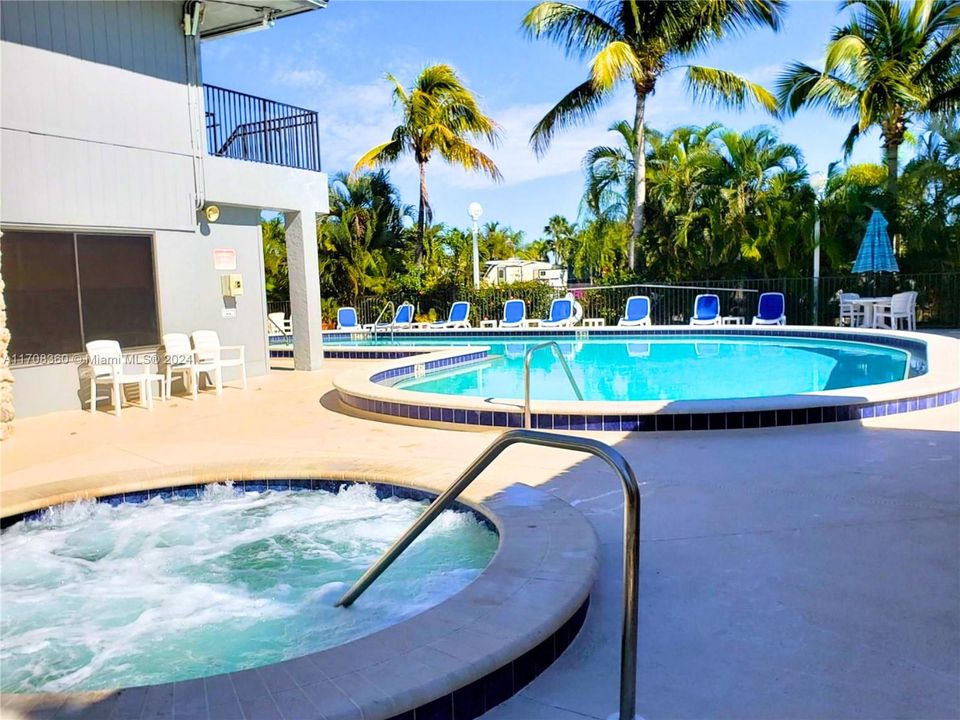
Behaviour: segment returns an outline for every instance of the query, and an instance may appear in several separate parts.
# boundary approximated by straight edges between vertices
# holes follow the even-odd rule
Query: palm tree
[[[536,38],[545,37],[560,44],[568,54],[583,59],[591,55],[589,77],[565,96],[540,121],[533,130],[531,141],[538,154],[545,152],[556,131],[587,119],[610,97],[617,86],[625,82],[632,88],[635,98],[633,162],[635,169],[632,220],[628,253],[630,269],[635,266],[635,246],[644,224],[645,186],[644,129],[645,103],[662,74],[678,67],[687,67],[686,82],[696,95],[738,107],[752,102],[773,111],[777,100],[763,88],[727,71],[697,66],[681,65],[681,61],[701,51],[723,36],[754,26],[767,26],[778,30],[786,0],[591,0],[586,8],[571,3],[551,1],[538,3],[524,18],[523,25],[529,35]]]
[[[553,255],[553,260],[556,265],[563,266],[568,259],[576,234],[576,227],[563,216],[554,214],[548,221],[543,230],[548,249]]]
[[[289,296],[289,282],[285,236],[285,229],[282,217],[278,216],[268,220],[261,220],[261,231],[264,260],[265,283],[268,300],[286,300]]]
[[[632,125],[624,119],[613,123],[608,129],[619,135],[620,146],[604,145],[591,148],[584,157],[583,166],[586,179],[586,186],[584,194],[584,204],[587,210],[597,217],[604,216],[613,219],[622,219],[632,226],[632,218],[635,206],[636,179],[635,162],[637,136]]]
[[[713,136],[723,128],[718,122],[703,127],[681,125],[665,135],[647,128],[646,136],[650,147],[646,159],[649,187],[648,201],[652,209],[651,216],[653,223],[647,244],[648,251],[656,264],[671,266],[672,271],[661,267],[660,274],[664,277],[674,276],[678,279],[701,271],[701,267],[680,267],[679,256],[689,250],[691,237],[695,239],[693,251],[700,257],[710,257],[712,236],[703,229],[709,212],[706,206],[716,198],[711,183],[716,179],[714,175],[716,147]]]
[[[827,47],[823,70],[798,62],[791,63],[778,81],[779,101],[784,113],[792,114],[804,106],[823,107],[837,117],[854,119],[854,123],[844,144],[848,158],[859,137],[871,127],[880,128],[887,169],[887,191],[892,202],[896,204],[899,149],[910,121],[941,111],[956,112],[960,98],[960,4],[955,0],[912,0],[909,4],[896,0],[847,0],[846,6],[858,6],[860,12],[846,25],[835,29]]]
[[[412,207],[401,204],[398,190],[390,181],[387,171],[382,170],[353,176],[342,172],[335,175],[330,182],[330,212],[318,224],[321,273],[331,291],[347,297],[354,303],[366,292],[383,293],[394,268],[399,265],[402,250],[403,218],[412,215]]]
[[[393,163],[403,155],[412,154],[419,168],[420,195],[417,222],[418,262],[422,263],[425,251],[423,244],[425,226],[432,218],[426,180],[426,166],[435,152],[448,163],[470,170],[481,170],[497,182],[503,179],[493,160],[471,144],[471,140],[485,139],[493,145],[499,140],[498,127],[492,119],[483,113],[471,91],[465,87],[453,68],[442,63],[424,68],[410,89],[406,90],[392,74],[385,77],[394,84],[393,95],[394,103],[402,112],[401,124],[394,129],[391,139],[372,148],[357,161],[354,171]]]
[[[778,229],[773,223],[766,222],[766,205],[796,186],[805,185],[808,176],[800,149],[792,144],[780,143],[775,132],[770,127],[759,127],[741,134],[733,130],[726,130],[717,137],[718,153],[714,154],[722,201],[714,207],[714,222],[718,232],[727,237],[727,253],[738,253],[741,258],[760,260],[760,247],[775,241]]]

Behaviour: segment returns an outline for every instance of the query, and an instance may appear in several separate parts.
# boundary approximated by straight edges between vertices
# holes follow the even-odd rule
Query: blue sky
[[[559,98],[586,77],[586,63],[565,58],[559,49],[548,42],[527,40],[520,31],[520,20],[533,3],[505,1],[444,2],[332,0],[327,9],[279,21],[272,29],[206,42],[203,47],[204,81],[319,111],[324,170],[350,169],[363,152],[388,138],[397,121],[384,73],[390,71],[408,86],[422,66],[441,61],[454,66],[503,130],[500,146],[489,150],[505,177],[502,185],[433,160],[428,167],[428,182],[436,221],[468,226],[467,205],[476,199],[484,206],[483,222],[494,221],[525,231],[528,240],[536,239],[551,214],[576,218],[583,186],[581,160],[587,148],[613,140],[606,128],[615,120],[632,117],[633,96],[625,87],[591,122],[558,135],[546,155],[538,160],[527,143],[532,127]],[[833,119],[821,111],[806,111],[782,124],[759,112],[729,112],[694,102],[683,88],[681,70],[662,77],[647,107],[648,125],[658,129],[717,120],[741,131],[762,123],[776,125],[783,140],[800,146],[811,172],[826,171],[828,164],[839,159],[850,122]],[[835,2],[792,2],[782,31],[757,30],[719,44],[696,62],[735,71],[770,87],[785,62],[796,59],[820,66],[825,42],[838,19]],[[390,172],[407,203],[417,203],[416,168],[409,159],[394,166]],[[851,162],[879,161],[880,153],[876,132],[862,138]]]

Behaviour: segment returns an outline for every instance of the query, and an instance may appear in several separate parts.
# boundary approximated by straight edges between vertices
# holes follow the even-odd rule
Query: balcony
[[[215,156],[319,172],[321,168],[317,112],[204,83],[207,152]]]

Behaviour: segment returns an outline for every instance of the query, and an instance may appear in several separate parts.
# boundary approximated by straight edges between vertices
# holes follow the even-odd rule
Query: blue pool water
[[[346,486],[338,492],[302,491],[235,492],[231,486],[210,486],[197,500],[153,498],[147,503],[117,505],[85,501],[51,508],[42,518],[17,523],[0,534],[0,679],[2,692],[72,691],[134,686],[205,676],[282,661],[346,642],[414,615],[459,591],[482,571],[497,549],[497,536],[470,513],[446,510],[357,603],[349,609],[333,607],[337,598],[423,512],[426,502],[395,498],[379,499],[371,485]]]
[[[647,336],[640,340],[622,337],[564,341],[559,343],[586,400],[678,400],[764,397],[849,388],[903,380],[908,370],[909,354],[902,350],[865,343],[784,337],[710,336],[684,336],[677,338]],[[400,382],[396,387],[412,391],[482,397],[523,398],[523,360],[526,349],[546,338],[523,338],[524,342],[508,343],[475,337],[467,339],[435,338],[403,338],[403,344],[446,345],[489,345],[491,360]],[[555,356],[546,349],[535,354],[531,367],[531,395],[536,400],[574,400],[574,394]]]

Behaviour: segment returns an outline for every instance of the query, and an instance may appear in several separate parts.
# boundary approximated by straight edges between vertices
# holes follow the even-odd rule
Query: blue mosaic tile
[[[570,429],[570,416],[563,414],[555,414],[553,417],[553,425],[555,430],[566,430]]]
[[[282,491],[290,489],[290,484],[289,480],[272,479],[267,481],[267,485],[268,489],[276,491]]]
[[[687,414],[684,414],[675,416],[674,421],[674,429],[677,431],[690,431],[692,426],[691,415]]]
[[[655,416],[655,426],[657,431],[674,431],[674,415],[670,414],[660,414]]]
[[[618,431],[621,429],[620,416],[604,416],[602,419],[602,429],[605,431]]]
[[[506,412],[495,412],[493,415],[493,421],[494,426],[499,427],[506,427],[507,423]]]
[[[651,415],[641,415],[637,417],[637,425],[636,430],[640,432],[650,432],[655,431],[656,425],[655,416]]]
[[[722,430],[727,428],[727,420],[726,413],[711,413],[709,416],[709,430]]]
[[[579,430],[581,431],[586,429],[586,416],[582,415],[569,415],[569,426],[570,430]]]
[[[602,431],[604,428],[603,416],[598,416],[592,415],[590,416],[586,416],[585,421],[585,429],[589,431]]]
[[[494,422],[493,413],[492,411],[480,411],[480,424],[486,426],[493,426]]]

